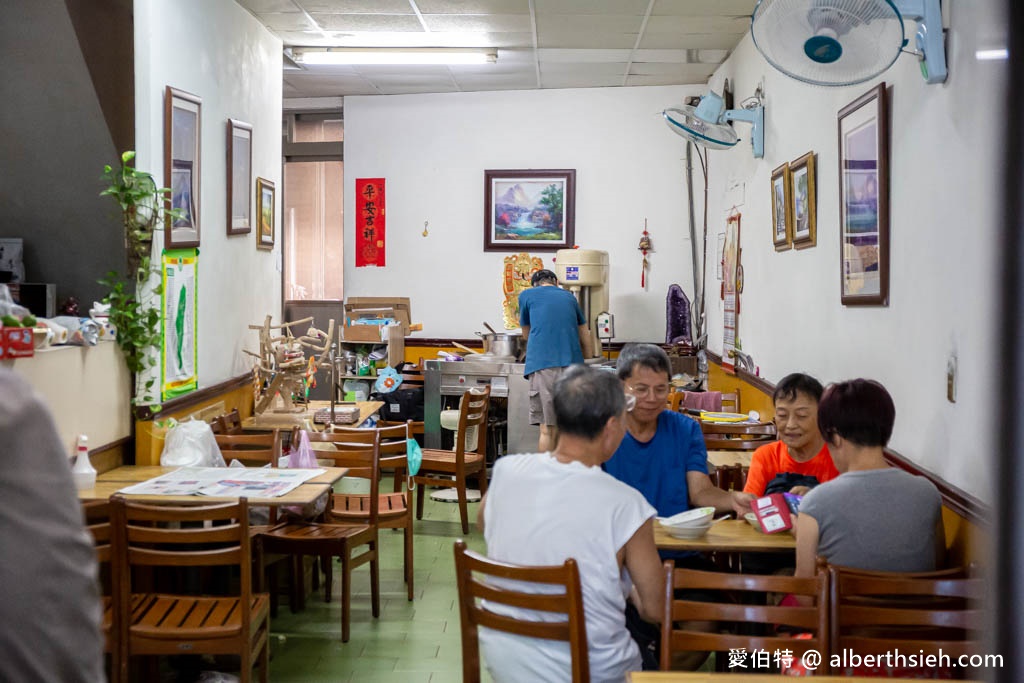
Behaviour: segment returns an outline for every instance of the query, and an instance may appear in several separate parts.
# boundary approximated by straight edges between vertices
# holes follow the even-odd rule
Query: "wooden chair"
[[[215,434],[239,434],[243,433],[242,424],[238,408],[234,408],[232,411],[218,416],[211,421],[211,428]]]
[[[110,505],[108,499],[84,502],[82,508],[86,527],[93,539],[100,571],[100,577],[102,616],[101,626],[104,637],[104,652],[111,654],[111,683],[117,683],[120,679],[119,651],[117,633],[111,628],[114,621],[114,606],[113,601],[114,589],[112,575],[112,531]]]
[[[286,521],[260,535],[263,548],[268,552],[294,555],[294,574],[302,578],[302,557],[308,555],[320,557],[325,568],[325,601],[331,601],[332,574],[329,558],[338,557],[341,562],[342,583],[341,602],[342,641],[348,643],[350,628],[351,579],[352,570],[366,563],[370,563],[371,609],[374,619],[380,616],[380,601],[378,554],[378,526],[379,496],[369,496],[369,505],[365,521],[358,523],[334,523],[330,511],[334,506],[333,500],[328,502],[327,522],[296,520]],[[332,451],[317,451],[318,458],[334,460],[334,466],[349,468],[346,477],[367,478],[372,492],[379,489],[380,455],[379,436],[373,444],[363,448],[355,447]],[[324,433],[308,433],[312,440],[329,440]],[[367,545],[367,550],[356,556],[355,550]]]
[[[416,519],[422,519],[425,491],[424,486],[452,487],[457,488],[463,534],[469,534],[467,487],[467,477],[475,474],[481,495],[485,494],[487,485],[485,452],[487,440],[487,418],[490,396],[490,385],[479,393],[468,389],[463,395],[460,405],[459,421],[453,450],[424,449],[420,472],[412,480],[418,485]],[[477,427],[476,448],[470,452],[466,448],[466,434],[471,427]],[[454,474],[454,479],[448,478]]]
[[[282,450],[281,433],[276,429],[271,432],[255,433],[248,433],[223,431],[214,435],[226,463],[235,458],[248,466],[262,466],[269,464],[273,467],[277,467]]]
[[[481,679],[478,626],[523,636],[568,642],[571,657],[572,682],[585,683],[590,680],[587,639],[582,592],[577,562],[570,558],[561,566],[531,567],[508,564],[491,560],[467,549],[463,540],[457,540],[454,545],[456,574],[461,622],[463,683],[479,683]],[[487,609],[478,600],[501,605],[565,615],[566,621],[541,621],[501,615]],[[487,578],[563,587],[563,593],[530,593],[504,585],[498,587]]]
[[[739,464],[721,465],[715,467],[709,474],[713,484],[718,487],[726,491],[734,490],[737,491],[742,491],[746,480],[749,468],[743,466]]]
[[[674,568],[672,560],[663,564],[665,577],[665,610],[662,625],[660,670],[670,670],[673,650],[721,652],[744,648],[746,652],[790,650],[797,662],[802,653],[809,650],[827,653],[828,634],[828,573],[823,571],[810,578],[797,578],[790,576],[739,574]],[[811,597],[815,602],[811,607],[765,604],[765,594],[769,592],[782,593]],[[795,639],[775,631],[778,626],[810,632],[810,639]],[[683,597],[676,597],[676,590],[701,590],[698,600],[694,594],[683,593]],[[824,666],[818,673],[827,673],[827,656]]]
[[[380,467],[382,473],[391,467],[396,473],[396,485],[403,487],[394,493],[378,493],[378,527],[403,530],[404,552],[403,573],[407,588],[408,601],[414,599],[413,555],[413,521],[411,505],[411,493],[407,487],[408,477],[398,475],[407,471],[407,452],[411,420],[406,423],[399,422],[391,426],[368,429],[334,427],[331,439],[338,438],[334,447],[341,449],[350,448],[352,444],[364,445],[372,442],[376,434],[380,441]],[[369,514],[370,494],[335,494],[331,514],[336,521],[351,522],[367,521]]]
[[[721,394],[722,408],[722,412],[741,413],[740,405],[740,398],[738,390],[737,392],[724,392]]]
[[[986,619],[981,603],[985,593],[984,579],[971,576],[972,571],[959,568],[923,573],[873,572],[829,565],[831,588],[831,648],[836,653],[846,651],[863,655],[900,651],[906,653],[947,654],[955,664],[959,655],[977,654],[983,651]],[[955,672],[966,676],[971,670],[956,668]]]
[[[755,450],[762,445],[776,441],[776,426],[772,423],[716,423],[701,421],[701,426],[707,450]]]
[[[117,614],[114,623],[119,635],[120,680],[128,680],[128,659],[135,655],[233,654],[241,657],[241,682],[251,681],[253,665],[259,665],[261,682],[267,682],[269,659],[269,602],[267,594],[253,593],[252,560],[246,502],[193,506],[148,505],[129,502],[115,495],[112,502]],[[232,567],[238,574],[237,590],[230,596],[215,597],[192,593],[163,593],[138,590],[138,569],[169,568],[179,572],[187,567]]]

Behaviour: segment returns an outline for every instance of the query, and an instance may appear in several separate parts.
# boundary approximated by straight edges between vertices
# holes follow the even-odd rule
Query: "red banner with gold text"
[[[385,178],[365,178],[356,180],[355,192],[356,200],[356,216],[355,263],[356,267],[374,266],[385,267]]]

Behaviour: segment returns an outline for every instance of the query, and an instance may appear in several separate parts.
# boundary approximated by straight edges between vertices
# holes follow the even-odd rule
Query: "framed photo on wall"
[[[816,156],[814,152],[809,152],[789,164],[792,192],[792,243],[795,248],[800,249],[816,246]]]
[[[168,216],[165,228],[165,249],[173,249],[198,247],[200,243],[201,136],[201,98],[167,85],[165,92],[164,164],[165,184],[172,190],[164,208],[178,210],[177,217]]]
[[[575,169],[556,170],[485,170],[485,218],[484,251],[551,251],[574,246],[575,194]]]
[[[789,163],[785,163],[772,171],[771,180],[772,212],[773,240],[776,251],[788,250],[792,245],[792,196]]]
[[[228,119],[227,132],[227,235],[234,235],[250,233],[252,226],[252,125],[232,119]]]
[[[883,82],[839,111],[838,118],[840,215],[841,301],[843,305],[887,305],[889,290],[889,139],[886,84]]]
[[[275,241],[275,186],[273,182],[262,178],[257,178],[257,208],[256,212],[258,228],[257,233],[257,249],[273,250]]]

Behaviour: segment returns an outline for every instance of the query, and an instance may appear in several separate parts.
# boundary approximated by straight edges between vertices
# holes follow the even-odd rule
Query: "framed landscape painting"
[[[888,164],[889,142],[886,84],[882,83],[844,107],[838,114],[840,215],[841,301],[843,305],[887,305],[889,290],[889,173]]]
[[[177,209],[179,213],[175,219],[169,216],[165,228],[165,249],[173,249],[198,247],[200,243],[201,134],[201,98],[167,85],[165,93],[164,168],[166,186],[172,190],[166,204],[166,209]]]
[[[257,178],[257,219],[258,223],[257,238],[257,249],[273,250],[275,241],[275,186],[273,182],[262,178]]]
[[[790,249],[792,241],[791,193],[791,181],[789,165],[785,163],[773,170],[771,177],[773,240],[776,252]]]
[[[792,190],[792,243],[795,248],[800,249],[816,246],[816,156],[813,152],[809,152],[789,164]]]
[[[484,251],[550,251],[574,246],[575,192],[575,169],[556,170],[485,170],[485,220]]]

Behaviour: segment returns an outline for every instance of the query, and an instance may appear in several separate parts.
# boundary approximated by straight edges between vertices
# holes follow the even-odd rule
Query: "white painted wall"
[[[894,396],[898,417],[891,447],[968,492],[988,501],[992,468],[994,391],[999,345],[995,335],[997,243],[1001,201],[1001,140],[1004,62],[977,62],[974,50],[1006,45],[997,3],[967,0],[951,4],[947,49],[950,77],[944,85],[925,85],[914,58],[904,55],[876,81],[845,88],[828,89],[808,87],[775,71],[761,58],[748,35],[710,82],[719,91],[724,77],[734,84],[737,103],[763,82],[766,95],[766,152],[763,160],[754,160],[748,148],[711,153],[710,233],[721,232],[734,198],[725,189],[729,180],[745,182],[741,232],[745,281],[739,328],[743,351],[752,354],[763,375],[773,383],[791,371],[806,371],[827,382],[862,376],[880,380]],[[844,307],[840,305],[837,111],[883,79],[890,86],[891,138],[891,274],[889,307]],[[774,252],[771,233],[770,176],[772,169],[811,150],[817,152],[817,248]],[[711,350],[722,350],[722,305],[717,296],[718,282],[711,271],[708,281]],[[956,404],[946,402],[946,368],[949,355],[957,354],[960,373]],[[742,137],[750,128],[737,123]]]
[[[496,92],[345,98],[345,206],[353,207],[355,178],[384,177],[387,182],[387,267],[354,268],[354,216],[350,210],[345,217],[345,295],[410,296],[413,320],[424,323],[423,337],[465,337],[482,328],[482,320],[501,325],[501,271],[506,252],[483,252],[484,169],[571,168],[577,169],[576,244],[610,252],[610,304],[619,340],[662,340],[665,333],[665,297],[669,284],[678,283],[692,296],[683,163],[685,143],[666,128],[659,111],[680,102],[683,95],[700,92],[696,87],[648,87]],[[654,246],[647,290],[640,289],[641,254],[636,249],[646,217]],[[552,252],[534,252],[550,268]],[[425,221],[429,221],[429,238],[421,237]]]
[[[281,179],[282,43],[233,0],[135,0],[136,104],[138,167],[151,171],[159,181],[163,174],[164,88],[169,85],[202,97],[201,240],[198,279],[198,377],[200,386],[211,385],[245,372],[252,365],[241,349],[259,350],[256,338],[246,325],[260,322],[270,312],[278,319],[280,312],[280,221]],[[253,124],[253,175],[273,181],[277,187],[276,218],[278,238],[273,252],[257,251],[255,231],[245,236],[226,236],[226,145],[228,117]]]

